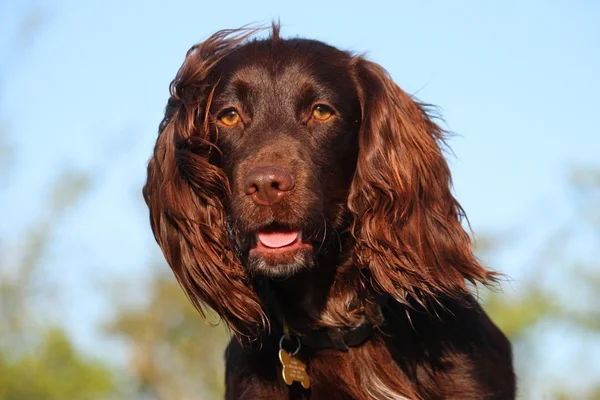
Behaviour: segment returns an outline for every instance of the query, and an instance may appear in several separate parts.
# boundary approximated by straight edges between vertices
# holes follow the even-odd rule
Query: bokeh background
[[[384,66],[404,89],[426,102],[439,105],[448,130],[456,133],[450,144],[455,154],[449,154],[456,194],[469,215],[479,256],[490,267],[508,275],[500,290],[479,292],[487,310],[513,341],[521,399],[600,399],[600,134],[597,121],[600,108],[600,3],[592,1],[417,2],[411,1],[331,1],[316,3],[257,0],[220,2],[196,1],[0,1],[0,399],[108,399],[171,400],[220,398],[223,390],[223,350],[228,337],[222,326],[208,327],[185,300],[152,237],[140,191],[168,94],[168,87],[190,46],[217,30],[281,19],[283,35],[312,37],[363,54]]]

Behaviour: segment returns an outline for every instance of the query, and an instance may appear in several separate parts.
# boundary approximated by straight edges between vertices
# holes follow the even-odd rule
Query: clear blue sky
[[[465,208],[476,233],[506,231],[528,223],[523,243],[537,244],[555,222],[568,217],[565,179],[570,167],[581,164],[600,165],[600,134],[597,127],[600,86],[600,3],[589,1],[420,2],[414,1],[327,1],[318,3],[263,1],[91,1],[4,2],[0,7],[0,116],[17,151],[14,168],[0,200],[0,234],[8,244],[17,246],[25,228],[44,215],[45,189],[61,168],[71,166],[96,170],[98,178],[91,193],[71,212],[60,228],[44,269],[62,285],[56,315],[66,319],[80,344],[94,346],[93,326],[110,312],[109,301],[101,292],[114,276],[134,282],[147,272],[147,263],[157,252],[139,194],[168,93],[168,86],[189,47],[217,30],[281,18],[284,36],[304,36],[319,39],[345,49],[367,53],[369,58],[383,65],[403,88],[428,103],[439,105],[449,129],[460,135],[449,142],[455,154],[450,160],[458,199]],[[18,23],[32,8],[40,10],[43,22],[29,46],[20,52],[15,45]],[[502,271],[518,277],[527,253],[521,248]]]

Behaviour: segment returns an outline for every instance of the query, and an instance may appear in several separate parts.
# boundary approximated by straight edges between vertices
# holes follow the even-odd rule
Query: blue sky
[[[45,274],[60,283],[59,307],[51,312],[66,320],[80,343],[91,348],[95,342],[94,325],[110,314],[110,301],[101,293],[114,277],[136,282],[148,272],[147,262],[157,254],[139,193],[168,93],[168,86],[189,47],[215,31],[280,18],[284,36],[302,36],[319,39],[339,47],[361,53],[384,66],[400,86],[426,102],[440,106],[448,128],[459,135],[449,142],[456,155],[450,157],[456,195],[466,210],[475,233],[503,232],[521,228],[522,241],[501,267],[517,280],[532,251],[561,220],[569,219],[570,199],[565,189],[569,168],[580,164],[600,166],[600,134],[597,127],[600,86],[600,3],[589,1],[420,2],[410,1],[370,2],[359,1],[329,1],[315,4],[258,0],[219,2],[189,1],[90,1],[5,2],[0,7],[0,115],[16,151],[14,167],[0,198],[0,236],[4,242],[16,247],[25,228],[43,216],[47,186],[62,168],[75,167],[94,171],[97,178],[91,191],[61,224],[44,267]],[[29,46],[20,52],[15,45],[18,23],[32,9],[39,9],[44,20]]]

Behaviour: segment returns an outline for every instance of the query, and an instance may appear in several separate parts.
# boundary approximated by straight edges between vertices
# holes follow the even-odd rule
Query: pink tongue
[[[274,248],[278,248],[290,245],[295,241],[298,236],[298,231],[259,231],[258,236],[259,241],[266,247]]]

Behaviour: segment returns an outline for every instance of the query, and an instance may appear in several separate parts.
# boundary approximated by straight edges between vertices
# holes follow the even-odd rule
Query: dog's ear
[[[441,148],[444,144],[444,131],[434,123],[423,105],[415,101],[395,84],[383,68],[362,58],[355,58],[354,62],[355,74],[362,110],[362,123],[359,134],[359,158],[349,197],[349,208],[354,215],[355,257],[358,265],[369,268],[380,289],[403,301],[409,296],[423,304],[444,295],[463,300],[469,289],[465,281],[486,283],[494,280],[494,274],[481,266],[474,255],[470,239],[460,223],[464,213],[451,191],[451,175]]]
[[[171,85],[171,94],[159,132],[153,155],[149,161],[147,182],[142,192],[150,211],[150,220],[155,237],[180,284],[192,302],[204,316],[202,306],[207,305],[218,313],[238,337],[254,337],[267,327],[268,323],[260,301],[253,289],[251,281],[236,252],[228,233],[225,209],[230,190],[228,179],[222,169],[218,166],[219,150],[216,144],[216,134],[208,112],[214,91],[218,81],[218,62],[253,32],[247,31],[221,31],[189,50],[185,61]]]

